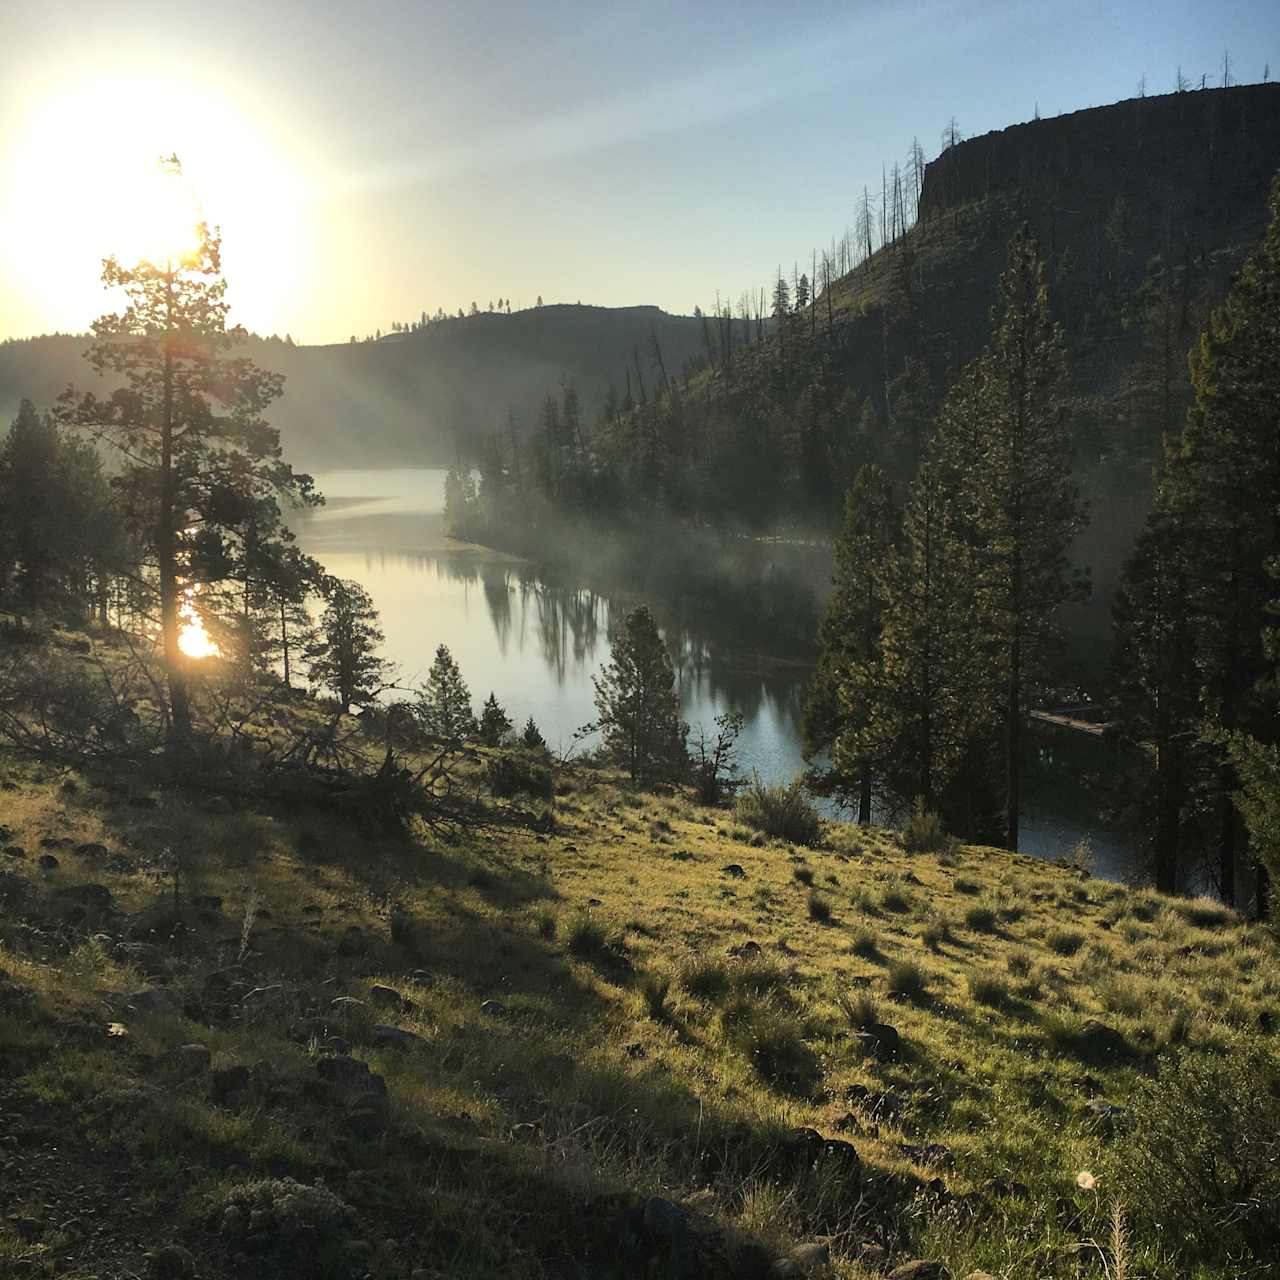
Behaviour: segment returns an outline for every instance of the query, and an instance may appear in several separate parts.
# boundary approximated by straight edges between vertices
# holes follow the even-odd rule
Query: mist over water
[[[425,676],[439,643],[447,645],[459,663],[477,708],[492,689],[517,726],[532,715],[552,749],[570,751],[577,731],[595,717],[592,677],[608,661],[611,637],[631,603],[577,583],[544,581],[527,563],[486,549],[461,546],[443,536],[444,471],[437,468],[322,472],[314,478],[328,505],[297,522],[299,543],[335,576],[358,580],[374,598],[386,636],[385,653],[398,667],[400,683],[409,686]],[[801,720],[808,670],[796,665],[755,670],[752,663],[719,655],[699,635],[667,618],[664,633],[675,667],[683,714],[694,730],[730,709],[743,713],[746,725],[739,741],[741,772],[757,770],[766,781],[786,781],[802,769]],[[1089,838],[1100,875],[1126,879],[1135,864],[1132,850],[1093,819],[1071,772],[1046,753],[1039,763],[1053,774],[1053,804],[1030,805],[1023,819],[1023,851],[1051,858],[1067,855],[1078,841]]]

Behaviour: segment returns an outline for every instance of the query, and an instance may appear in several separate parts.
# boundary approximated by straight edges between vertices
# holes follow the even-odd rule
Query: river
[[[454,543],[442,534],[443,469],[320,472],[314,478],[328,505],[296,522],[299,544],[336,576],[360,581],[376,603],[386,637],[385,651],[406,686],[425,676],[439,643],[447,644],[471,690],[476,710],[491,690],[517,725],[532,716],[551,748],[564,752],[579,748],[574,734],[594,717],[592,677],[609,658],[609,636],[628,605],[580,584],[546,582],[526,563],[490,550]],[[739,742],[741,770],[771,781],[788,780],[803,768],[800,728],[807,669],[719,656],[696,634],[670,621],[663,629],[676,672],[683,715],[696,730],[727,710],[741,711],[746,723]],[[1089,840],[1099,875],[1121,880],[1132,876],[1136,856],[1123,840],[1096,819],[1078,777],[1079,743],[1069,753],[1055,752],[1036,737],[1034,764],[1042,776],[1022,821],[1022,851],[1053,859],[1069,855],[1079,841]]]

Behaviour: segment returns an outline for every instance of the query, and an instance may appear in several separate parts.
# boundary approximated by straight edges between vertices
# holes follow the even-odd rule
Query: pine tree
[[[178,648],[180,616],[192,527],[208,540],[224,527],[223,510],[239,511],[241,502],[270,492],[303,503],[315,501],[309,477],[295,474],[282,459],[278,434],[261,417],[266,408],[281,392],[283,379],[230,352],[246,335],[242,329],[228,329],[218,235],[202,224],[193,228],[193,246],[157,261],[125,265],[112,258],[104,262],[103,285],[124,291],[125,309],[97,319],[88,359],[97,373],[116,377],[123,385],[107,397],[63,395],[61,419],[87,429],[116,447],[122,465],[115,481],[142,519],[158,576],[162,649],[168,677],[168,716],[175,743],[180,745],[190,733],[191,713],[186,667]],[[176,183],[181,171],[175,156],[165,166]]]
[[[546,744],[542,734],[531,715],[522,730],[520,736],[521,745],[527,749],[541,751],[546,750]]]
[[[838,797],[846,806],[856,799],[859,823],[868,824],[880,762],[870,755],[857,759],[854,742],[866,742],[884,690],[884,671],[880,646],[886,602],[884,567],[899,537],[900,517],[894,506],[891,486],[879,466],[862,466],[846,498],[844,525],[835,542],[832,590],[819,630],[821,655],[807,693],[804,721],[805,750],[808,757],[831,752],[839,738],[845,737],[844,763],[853,765],[848,774],[834,764],[814,774],[816,789]]]
[[[598,719],[595,726],[602,732],[605,750],[613,760],[626,768],[633,781],[645,783],[678,779],[687,769],[686,737],[689,728],[680,718],[674,673],[668,652],[647,606],[641,606],[630,612],[612,646],[610,663],[593,679]]]
[[[344,713],[354,704],[361,705],[371,702],[389,675],[389,664],[377,656],[377,647],[386,639],[378,624],[378,615],[368,594],[357,582],[326,577],[322,589],[328,603],[321,616],[316,635],[304,651],[311,682],[334,692]]]
[[[417,713],[426,731],[434,737],[446,742],[459,742],[475,733],[475,720],[472,710],[470,692],[447,646],[441,643],[438,647],[425,685],[418,690]]]
[[[1023,229],[1010,240],[1008,266],[1000,280],[996,330],[988,356],[982,358],[990,409],[983,431],[976,517],[988,558],[980,602],[1003,692],[1003,734],[1005,750],[1006,847],[1018,847],[1024,722],[1060,641],[1060,609],[1088,592],[1083,578],[1071,571],[1065,554],[1084,523],[1084,512],[1071,471],[1071,449],[1059,395],[1065,369],[1062,333],[1050,316],[1044,269],[1036,243]]]
[[[482,708],[478,731],[478,735],[482,743],[491,747],[499,746],[511,731],[513,726],[509,717],[497,700],[495,694],[491,691]]]

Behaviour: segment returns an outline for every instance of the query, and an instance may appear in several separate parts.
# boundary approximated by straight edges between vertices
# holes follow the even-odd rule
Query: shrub
[[[1119,1194],[1134,1216],[1187,1262],[1201,1261],[1223,1267],[1230,1260],[1233,1274],[1254,1273],[1245,1260],[1266,1266],[1280,1256],[1280,1064],[1263,1042],[1241,1037],[1226,1055],[1210,1057],[1184,1052],[1155,1079],[1140,1081],[1132,1101],[1132,1130],[1115,1151],[1114,1175]]]
[[[1063,956],[1071,956],[1076,954],[1085,943],[1085,936],[1081,931],[1069,929],[1059,929],[1051,931],[1046,940],[1047,946],[1056,953]]]
[[[832,916],[832,909],[830,900],[816,891],[810,891],[807,902],[809,918],[818,923],[826,924],[830,923]]]
[[[978,895],[981,891],[981,887],[979,883],[973,880],[959,875],[953,882],[953,886],[957,892],[969,895]]]
[[[1206,896],[1202,896],[1197,898],[1177,901],[1173,907],[1186,922],[1194,927],[1207,929],[1227,926],[1236,922],[1235,913],[1223,903]]]
[[[681,970],[678,976],[679,984],[692,995],[701,1000],[714,1002],[723,997],[729,989],[730,983],[728,968],[724,961],[718,959],[700,958],[687,963]]]
[[[863,927],[854,931],[849,950],[854,954],[868,960],[875,960],[879,958],[878,940],[876,934],[871,929]]]
[[[813,884],[814,876],[813,870],[808,866],[802,865],[793,869],[793,878],[799,883],[806,886],[810,886]]]
[[[539,935],[546,939],[554,939],[557,929],[557,915],[551,908],[541,907],[534,913],[534,921],[536,929]]]
[[[1002,1008],[1010,1002],[1009,986],[1003,977],[993,972],[977,973],[970,973],[968,983],[970,994],[977,1003],[996,1008]]]
[[[956,842],[946,831],[938,814],[926,809],[923,799],[919,798],[911,815],[902,829],[903,848],[908,852],[950,853],[954,850]]]
[[[486,762],[486,780],[490,790],[496,797],[509,798],[518,794],[524,794],[548,801],[552,800],[553,784],[551,771],[541,759],[530,751],[499,751]]]
[[[969,907],[964,914],[965,927],[977,932],[987,933],[994,932],[997,924],[997,911],[990,903],[978,903]]]
[[[235,1246],[242,1246],[252,1229],[256,1252],[271,1255],[272,1274],[305,1274],[328,1280],[350,1275],[358,1256],[354,1232],[359,1220],[350,1206],[323,1185],[309,1186],[287,1178],[247,1182],[231,1189],[221,1204],[220,1234]]]
[[[666,1002],[670,991],[671,983],[669,976],[665,974],[651,974],[645,975],[642,981],[641,990],[647,1013],[654,1020],[661,1020],[666,1014]]]
[[[818,1059],[804,1039],[804,1028],[792,1014],[770,1002],[759,1002],[742,995],[724,1013],[723,1020],[729,1041],[748,1058],[760,1077],[781,1091],[797,1096],[808,1096],[814,1091],[820,1075]]]
[[[887,989],[890,995],[916,1002],[922,1002],[927,998],[929,981],[928,976],[923,968],[913,961],[899,961],[891,966],[887,979]]]
[[[862,990],[839,998],[839,1006],[851,1026],[859,1030],[863,1030],[880,1022],[879,1008],[876,1001],[869,991]]]
[[[943,916],[935,916],[926,923],[921,933],[921,937],[927,946],[936,949],[943,943],[952,940],[951,922]]]
[[[909,911],[912,905],[911,898],[903,885],[900,881],[894,880],[889,882],[881,893],[879,905],[886,911],[901,913]]]
[[[1025,978],[1030,974],[1033,966],[1033,958],[1027,951],[1014,951],[1007,956],[1007,966],[1009,973],[1015,977]]]
[[[606,944],[606,933],[602,926],[586,911],[577,911],[570,919],[566,928],[566,939],[568,948],[571,953],[582,958],[594,957],[603,952]]]
[[[788,840],[803,846],[814,846],[821,836],[821,821],[805,791],[803,780],[799,776],[786,785],[766,785],[756,773],[736,802],[735,813],[739,821],[767,835]]]

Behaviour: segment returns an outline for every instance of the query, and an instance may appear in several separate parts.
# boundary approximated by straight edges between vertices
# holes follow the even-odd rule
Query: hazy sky
[[[1243,3],[860,2],[611,3],[252,0],[134,2],[0,1],[0,337],[85,327],[102,307],[95,262],[134,213],[143,157],[176,150],[207,216],[221,223],[235,319],[303,341],[341,340],[443,306],[450,311],[495,299],[657,304],[678,312],[768,281],[776,264],[806,257],[850,223],[856,195],[918,137],[931,159],[950,116],[967,137],[1021,121],[1132,96],[1144,73],[1151,93],[1170,90],[1177,70],[1216,84],[1225,47],[1240,81],[1260,80],[1268,58],[1280,73],[1280,20],[1274,0]]]

